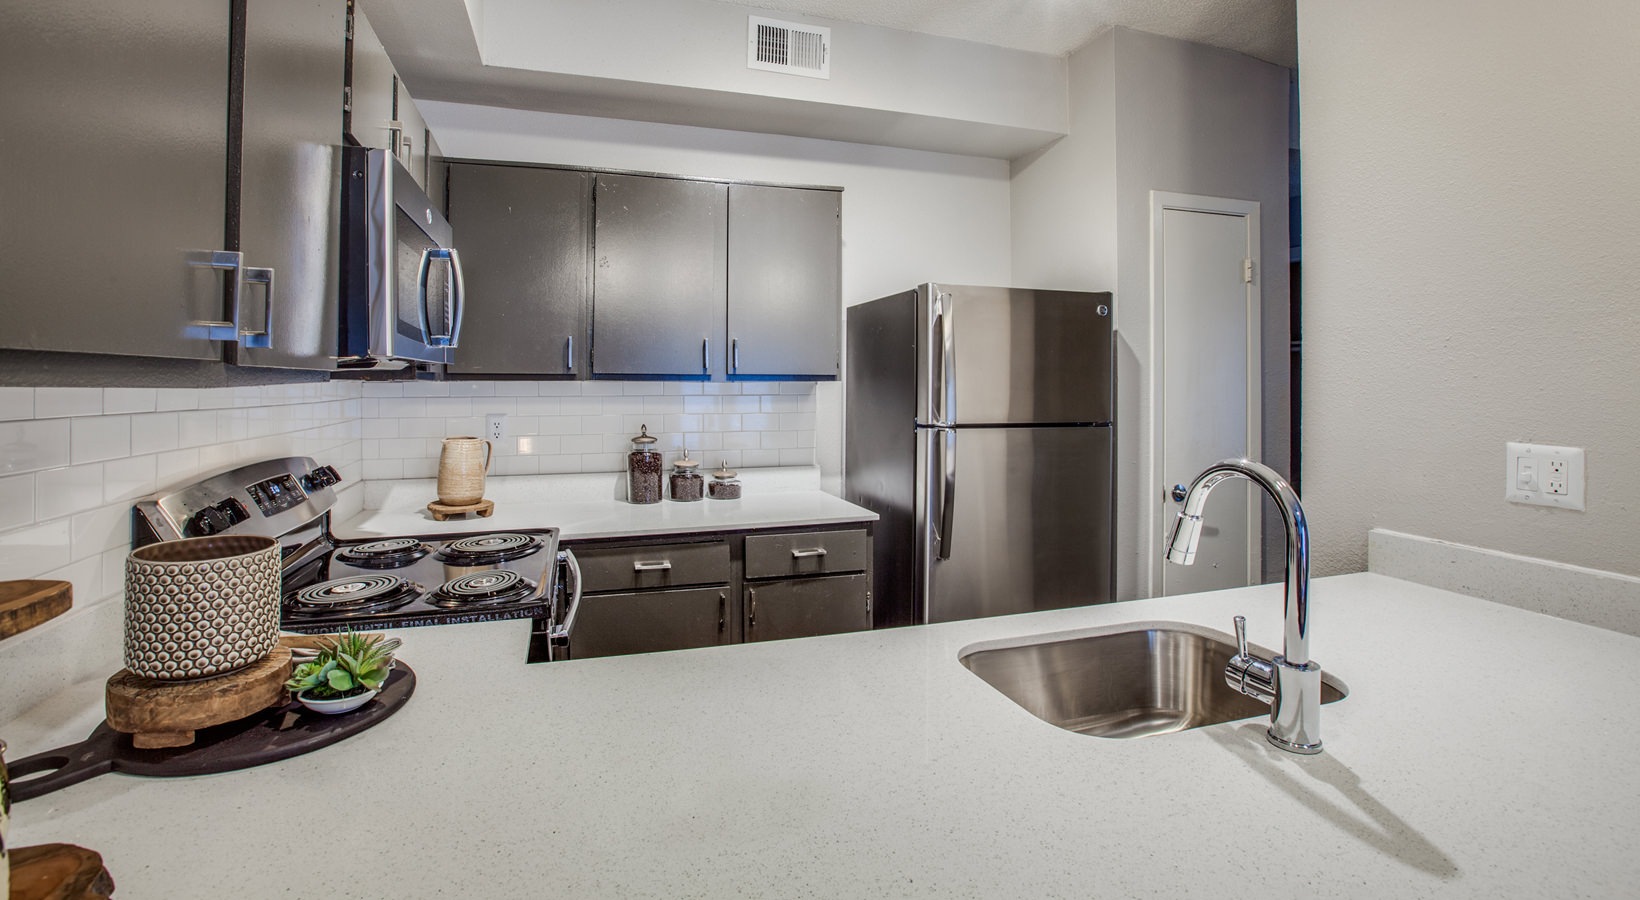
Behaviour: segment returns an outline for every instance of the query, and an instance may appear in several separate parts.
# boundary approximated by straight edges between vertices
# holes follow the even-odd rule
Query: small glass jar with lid
[[[713,479],[707,488],[709,498],[717,500],[736,500],[742,497],[742,486],[737,477],[737,473],[729,469],[725,460],[719,469],[713,472]]]
[[[661,483],[662,455],[656,448],[657,439],[647,433],[647,425],[642,425],[641,434],[631,439],[632,449],[628,457],[628,501],[635,504],[647,504],[658,503],[662,498]]]
[[[683,456],[673,462],[674,469],[669,477],[671,500],[686,502],[702,500],[704,492],[704,479],[698,470],[699,462],[689,458],[686,448]]]

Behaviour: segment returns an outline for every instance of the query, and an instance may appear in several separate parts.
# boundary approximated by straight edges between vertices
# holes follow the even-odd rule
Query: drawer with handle
[[[727,583],[731,578],[730,552],[727,541],[716,541],[629,547],[574,547],[580,565],[585,593],[643,590]]]
[[[865,571],[870,555],[870,543],[866,530],[841,530],[790,534],[748,535],[745,539],[745,574],[748,579],[783,578]]]

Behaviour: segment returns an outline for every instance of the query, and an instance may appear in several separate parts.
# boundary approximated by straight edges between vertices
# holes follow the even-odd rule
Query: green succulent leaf
[[[355,686],[354,678],[351,674],[339,668],[328,673],[327,682],[330,688],[339,692],[350,690]]]

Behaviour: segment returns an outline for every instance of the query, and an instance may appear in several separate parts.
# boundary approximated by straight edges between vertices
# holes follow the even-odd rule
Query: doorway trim
[[[1158,351],[1165,346],[1165,318],[1163,280],[1163,212],[1169,210],[1236,216],[1247,219],[1252,276],[1246,287],[1248,323],[1247,371],[1248,421],[1247,443],[1250,458],[1257,460],[1262,456],[1262,294],[1263,270],[1260,243],[1260,202],[1151,190],[1150,195],[1150,337],[1148,351],[1151,367],[1147,400],[1149,412],[1149,456],[1144,485],[1141,550],[1150,562],[1144,568],[1146,583],[1144,597],[1160,596],[1163,583],[1163,547],[1173,522],[1161,512],[1172,507],[1164,495],[1169,486],[1162,484],[1165,442],[1165,372]],[[1255,502],[1249,504],[1249,568],[1256,584],[1259,576],[1253,565],[1261,558],[1263,493],[1254,491]]]

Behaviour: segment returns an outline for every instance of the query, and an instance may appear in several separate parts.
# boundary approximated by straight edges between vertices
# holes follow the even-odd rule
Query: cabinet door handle
[[[243,270],[245,283],[264,285],[265,291],[265,301],[263,323],[261,331],[245,329],[239,326],[240,314],[238,303],[235,308],[235,321],[240,345],[247,348],[270,348],[275,299],[275,272],[274,268],[245,267]]]
[[[571,372],[575,372],[574,345],[574,339],[572,335],[566,337],[565,364],[566,371]]]
[[[738,338],[732,340],[731,347],[731,365],[732,371],[738,373],[739,364],[738,349]]]
[[[672,565],[669,560],[660,560],[658,561],[634,561],[633,568],[635,572],[658,571],[666,571],[671,569]]]
[[[191,323],[195,331],[191,332],[211,341],[236,341],[240,340],[238,325],[243,283],[245,279],[242,254],[237,251],[201,251],[189,255],[188,264],[196,268],[208,268],[223,271],[228,294],[229,320],[196,320]]]
[[[726,592],[719,591],[719,632],[722,633],[726,631],[726,627],[727,599]]]
[[[749,604],[748,619],[748,640],[750,637],[750,632],[755,630],[756,622],[756,601],[755,588],[748,588],[747,591]]]
[[[791,554],[794,559],[798,559],[816,557],[825,557],[828,549],[821,547],[816,548],[802,549],[792,549]]]
[[[704,372],[710,373],[709,345],[709,338],[703,338],[702,347],[702,367]]]

